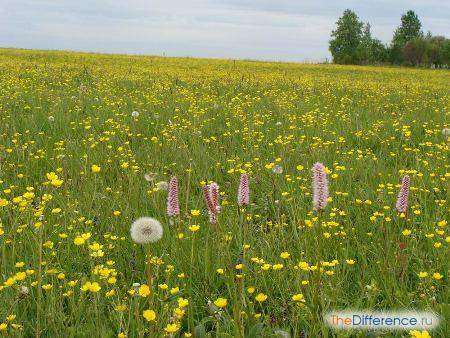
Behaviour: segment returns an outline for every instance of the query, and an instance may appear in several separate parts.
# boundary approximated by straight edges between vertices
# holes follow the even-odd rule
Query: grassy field
[[[450,72],[445,70],[267,63],[260,62],[126,56],[0,49],[0,336],[49,337],[240,337],[363,337],[368,336],[407,337],[417,332],[334,332],[323,323],[321,314],[334,309],[410,310],[432,310],[441,316],[442,324],[429,335],[444,338],[450,327],[444,318],[449,316],[448,264],[450,235],[448,231],[449,146],[441,131],[447,126],[450,109]],[[165,231],[161,240],[146,246],[135,244],[130,235],[131,223],[143,215],[159,219]],[[312,210],[311,167],[316,161],[326,165],[329,184],[328,206],[320,213]],[[201,186],[213,182],[219,185],[221,207],[217,224],[210,224]],[[172,175],[178,178],[181,215],[169,218],[166,213],[167,183]],[[408,213],[398,215],[395,205],[401,181],[406,173],[411,179]],[[249,174],[250,205],[238,208],[237,193],[241,173]]]

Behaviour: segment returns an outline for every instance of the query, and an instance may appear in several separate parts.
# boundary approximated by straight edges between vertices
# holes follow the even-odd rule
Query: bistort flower
[[[325,209],[327,205],[328,201],[327,202],[328,196],[328,183],[326,175],[326,171],[325,166],[321,163],[318,162],[313,165],[312,171],[313,173],[313,209],[317,211]]]
[[[250,195],[249,188],[249,184],[248,175],[244,173],[242,174],[241,174],[239,186],[238,191],[238,204],[239,206],[248,205],[249,203],[249,193]]]
[[[170,179],[169,186],[167,204],[167,213],[169,217],[171,217],[179,215],[180,213],[178,194],[178,182],[177,178],[174,176]]]
[[[408,199],[410,187],[410,177],[407,175],[405,175],[402,180],[402,181],[398,197],[396,204],[396,208],[398,213],[402,213],[406,214],[407,213],[408,205]]]

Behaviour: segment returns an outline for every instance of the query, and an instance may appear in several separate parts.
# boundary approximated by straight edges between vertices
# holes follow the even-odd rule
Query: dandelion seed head
[[[161,181],[157,183],[156,186],[158,190],[168,190],[168,182],[164,181]]]
[[[141,217],[132,223],[130,230],[131,236],[134,242],[141,244],[153,243],[158,241],[162,238],[163,232],[163,227],[159,221],[151,217]]]
[[[272,169],[272,171],[276,174],[282,174],[283,172],[283,168],[282,166],[277,164],[278,165],[274,165]]]
[[[135,118],[139,117],[140,113],[137,111],[133,111],[131,114],[133,118]]]

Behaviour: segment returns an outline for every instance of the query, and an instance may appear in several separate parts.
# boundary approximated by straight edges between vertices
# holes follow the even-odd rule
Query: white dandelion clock
[[[131,114],[133,118],[135,118],[139,117],[140,113],[137,111],[133,111]]]
[[[273,166],[272,171],[276,174],[282,174],[283,172],[283,168],[282,166],[277,164],[278,165]]]
[[[163,232],[163,228],[160,222],[154,218],[148,217],[141,217],[132,223],[130,230],[131,236],[134,242],[144,245],[144,244],[153,243],[158,241],[162,238]]]
[[[168,190],[168,182],[164,181],[161,181],[157,183],[156,186],[158,190]]]
[[[450,130],[449,128],[446,128],[442,129],[442,134],[445,139],[449,138],[450,136]]]

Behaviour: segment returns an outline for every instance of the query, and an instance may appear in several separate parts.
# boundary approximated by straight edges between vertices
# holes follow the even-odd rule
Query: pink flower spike
[[[244,205],[248,205],[249,203],[249,197],[250,193],[249,188],[249,182],[248,175],[244,173],[240,175],[240,180],[238,190],[238,195],[237,197],[238,201],[238,205],[242,207]]]
[[[208,211],[209,216],[210,220],[210,223],[215,224],[217,221],[217,216],[220,210],[219,201],[219,186],[215,183],[211,183],[211,185],[206,185],[202,186],[202,188],[203,194]]]
[[[168,191],[167,208],[167,213],[169,217],[173,217],[179,215],[180,213],[178,194],[178,182],[177,178],[174,176],[170,179]]]
[[[407,213],[408,205],[408,200],[410,188],[410,177],[407,175],[405,175],[402,180],[402,181],[396,204],[396,208],[398,213],[402,213],[406,214]]]
[[[321,163],[318,162],[313,165],[312,169],[313,175],[313,209],[317,211],[324,210],[327,205],[328,201],[327,200],[329,195],[328,190],[328,183],[326,175],[326,171],[325,166]]]

